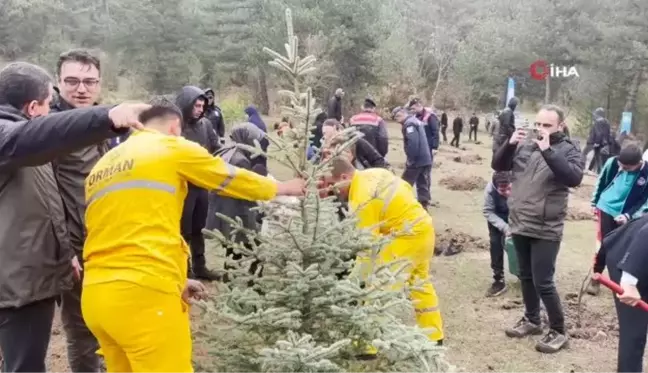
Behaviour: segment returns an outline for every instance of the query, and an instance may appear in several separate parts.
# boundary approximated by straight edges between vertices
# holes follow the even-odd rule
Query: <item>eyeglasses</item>
[[[81,80],[77,78],[70,77],[63,79],[63,81],[67,87],[72,88],[77,88],[82,82],[87,89],[92,89],[96,87],[99,83],[101,81],[98,79],[93,78],[89,78]]]

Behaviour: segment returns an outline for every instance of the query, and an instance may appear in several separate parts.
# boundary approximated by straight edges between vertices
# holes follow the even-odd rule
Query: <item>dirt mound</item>
[[[460,150],[456,148],[452,147],[444,146],[440,146],[442,147],[439,147],[438,151],[442,153],[449,153],[456,154],[460,153]]]
[[[470,251],[489,250],[489,243],[485,240],[479,237],[476,237],[462,232],[456,231],[451,228],[448,228],[443,231],[437,232],[436,236],[435,251],[435,255],[439,255],[450,256],[458,254],[464,251]]]
[[[565,306],[565,316],[567,332],[571,338],[595,341],[600,341],[612,337],[618,337],[618,324],[614,313],[611,314],[598,311],[592,307],[588,307],[583,301],[580,306],[580,318],[579,315],[578,294],[574,293],[570,293],[565,296],[564,308]]]
[[[440,168],[443,163],[442,161],[434,160],[433,164],[433,168]]]
[[[487,181],[481,177],[477,176],[450,175],[440,179],[439,183],[445,187],[450,190],[459,191],[465,191],[482,190],[487,186]]]
[[[583,183],[578,187],[570,189],[570,191],[573,195],[583,199],[587,201],[591,200],[593,192],[594,192],[594,186]]]
[[[464,155],[454,156],[452,159],[454,162],[468,164],[481,164],[483,159],[480,155],[476,154],[462,154]]]
[[[572,205],[568,206],[566,220],[571,221],[581,221],[590,220],[594,221],[595,217],[592,212],[591,208],[580,205]]]

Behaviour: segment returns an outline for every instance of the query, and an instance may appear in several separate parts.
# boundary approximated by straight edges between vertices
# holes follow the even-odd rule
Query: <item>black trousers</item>
[[[430,188],[431,178],[431,172],[432,166],[426,166],[422,167],[406,167],[401,178],[413,186],[416,185],[417,197],[419,202],[425,207],[430,204],[431,196]]]
[[[523,300],[525,305],[525,317],[533,323],[541,325],[540,312],[540,298],[545,305],[550,324],[550,328],[560,333],[565,332],[563,311],[560,298],[555,287],[554,278],[556,260],[560,245],[560,241],[550,241],[513,234],[512,238],[517,252]]]
[[[477,126],[471,126],[470,128],[469,135],[469,139],[470,141],[473,137],[474,134],[474,141],[477,141],[477,133],[478,129]]]
[[[46,372],[45,361],[50,338],[55,308],[55,298],[44,299],[18,308],[8,308],[0,309],[0,351],[2,351],[3,361],[2,372]]]
[[[207,190],[198,188],[190,184],[187,196],[185,200],[181,223],[181,232],[183,237],[190,247],[191,253],[191,265],[193,270],[197,270],[205,269],[206,265],[205,252],[205,244],[202,230],[205,228],[208,211],[209,199]]]
[[[441,126],[441,132],[440,130],[443,140],[443,142],[447,143],[447,135],[446,130],[447,132],[447,126]]]
[[[616,295],[613,294],[619,326],[618,358],[617,365],[617,372],[643,372],[643,358],[646,345],[646,339],[648,332],[648,312],[641,309],[624,304],[619,301]],[[617,268],[608,266],[608,271],[612,281],[619,283],[621,278],[622,272]],[[638,288],[644,301],[648,301],[648,289],[644,288]]]
[[[599,223],[602,237],[604,237],[615,229],[619,226],[611,215],[609,215],[601,211],[600,214],[600,219]],[[606,255],[604,251],[599,250],[597,254],[595,265],[593,269],[595,273],[601,273],[604,271],[606,260]]]
[[[490,242],[490,250],[491,268],[493,272],[493,278],[496,282],[504,280],[504,245],[505,237],[503,233],[494,226],[488,222],[488,227]]]
[[[450,145],[452,146],[459,147],[460,138],[460,134],[462,133],[454,132],[453,134],[454,136],[452,140],[451,141]]]
[[[66,337],[67,343],[68,361],[72,372],[99,372],[101,368],[100,356],[95,353],[99,348],[97,340],[87,327],[83,318],[81,309],[82,281],[76,281],[72,289],[62,294],[61,313],[61,318]]]

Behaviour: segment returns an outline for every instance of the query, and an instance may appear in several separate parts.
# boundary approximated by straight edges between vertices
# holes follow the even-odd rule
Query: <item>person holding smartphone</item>
[[[540,315],[540,298],[544,304],[548,314],[550,330],[536,345],[536,350],[545,353],[554,353],[564,348],[568,343],[562,306],[554,281],[555,265],[562,238],[569,194],[569,188],[578,186],[582,182],[584,165],[580,151],[564,134],[565,116],[562,109],[554,105],[547,105],[542,107],[536,116],[534,127],[538,132],[519,127],[495,153],[491,166],[496,171],[512,171],[512,191],[508,201],[510,230],[518,258],[520,279],[525,310],[524,316],[510,328],[506,330],[506,335],[512,338],[520,338],[543,333]]]

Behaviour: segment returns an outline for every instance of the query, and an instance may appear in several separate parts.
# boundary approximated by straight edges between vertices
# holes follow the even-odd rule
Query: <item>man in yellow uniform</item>
[[[86,180],[86,220],[87,236],[84,247],[85,275],[83,285],[82,310],[86,323],[99,342],[109,372],[192,372],[192,344],[187,302],[189,297],[199,295],[205,290],[202,286],[187,279],[188,249],[180,234],[180,221],[188,182],[229,197],[248,200],[269,200],[278,195],[299,195],[303,194],[304,180],[279,183],[251,172],[231,166],[219,158],[215,158],[199,145],[179,137],[182,119],[181,111],[167,99],[156,99],[151,108],[140,116],[144,130],[133,133],[127,141],[105,154],[92,170]]]
[[[432,218],[416,199],[412,188],[409,184],[386,169],[378,168],[357,171],[348,160],[340,156],[332,160],[332,173],[325,177],[325,185],[330,186],[335,185],[341,200],[348,200],[349,211],[356,213],[359,228],[372,228],[374,235],[381,236],[396,232],[396,237],[380,251],[377,266],[399,260],[408,259],[410,264],[405,271],[411,283],[417,285],[417,290],[412,290],[411,297],[414,303],[418,325],[423,328],[430,329],[429,338],[441,345],[444,337],[442,319],[435,290],[429,278],[430,260],[434,254],[435,234]],[[365,265],[362,258],[358,258],[358,265]]]

